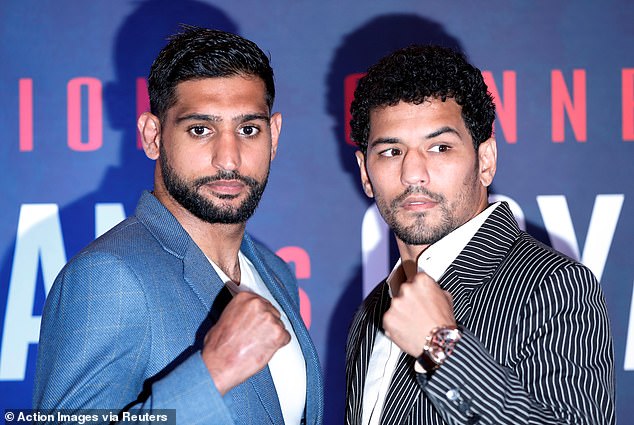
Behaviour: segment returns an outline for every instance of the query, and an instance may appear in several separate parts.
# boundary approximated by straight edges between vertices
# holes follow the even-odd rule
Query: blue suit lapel
[[[210,311],[213,316],[212,306],[219,293],[225,287],[224,283],[215,271],[207,258],[197,245],[192,241],[182,253],[183,271],[183,277],[185,281],[204,306],[206,310]],[[218,312],[218,317],[214,317],[214,321],[217,320],[221,312]]]
[[[206,309],[210,310],[214,300],[224,285],[203,253],[190,237],[189,235],[177,220],[153,195],[146,191],[142,195],[136,210],[136,215],[139,220],[157,240],[167,252],[182,260],[184,280],[197,296]]]
[[[183,267],[184,279],[206,308],[211,311],[213,303],[224,284],[213,268],[208,260],[196,245],[192,243],[189,250],[188,248],[183,259]]]
[[[214,323],[220,315],[214,312],[212,308],[214,300],[225,285],[202,252],[193,242],[183,254],[184,279],[200,300],[211,313]],[[272,423],[283,423],[283,417],[271,375],[267,366],[248,380],[245,384],[250,386],[260,400]],[[235,403],[241,402],[245,395],[239,391],[231,391],[230,395]],[[270,286],[259,267],[259,272],[270,289]],[[251,262],[254,258],[250,257]]]
[[[241,250],[253,264],[269,290],[286,314],[292,326],[301,348],[306,363],[307,379],[307,389],[320,389],[307,391],[306,424],[317,423],[317,418],[322,417],[323,395],[321,390],[323,386],[319,360],[313,343],[300,315],[299,306],[289,293],[286,287],[274,270],[269,267],[263,259],[254,243],[246,233],[241,248]],[[266,367],[266,376],[257,381],[253,384],[268,384],[268,379],[272,380]],[[263,404],[267,399],[270,403],[269,394],[261,394]],[[281,419],[281,411],[276,397],[275,400],[277,408]],[[277,411],[273,411],[269,414],[277,415]],[[279,423],[275,419],[273,423]]]

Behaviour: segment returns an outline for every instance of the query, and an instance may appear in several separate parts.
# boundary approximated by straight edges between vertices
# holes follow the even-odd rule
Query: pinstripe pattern
[[[605,304],[600,286],[589,269],[542,244],[519,230],[507,205],[503,202],[493,212],[448,269],[438,284],[452,293],[456,320],[464,327],[463,337],[452,355],[430,380],[418,382],[412,370],[413,359],[405,354],[400,358],[390,386],[381,420],[381,424],[462,424],[466,423],[507,424],[559,424],[564,423],[615,424],[613,346]],[[353,320],[347,344],[347,389],[346,424],[360,424],[364,382],[375,333],[380,328],[383,313],[389,308],[389,294],[384,280],[365,300]]]

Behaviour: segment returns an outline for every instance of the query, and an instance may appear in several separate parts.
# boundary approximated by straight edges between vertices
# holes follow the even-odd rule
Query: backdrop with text
[[[387,52],[414,43],[437,43],[461,49],[482,71],[496,100],[499,163],[491,197],[509,201],[521,226],[540,240],[586,264],[595,273],[605,291],[615,342],[618,420],[625,424],[634,414],[634,267],[631,250],[634,234],[634,25],[634,3],[623,0],[540,3],[496,0],[489,2],[440,2],[425,0],[321,2],[196,0],[82,1],[11,0],[0,3],[2,30],[0,81],[0,148],[2,204],[0,218],[0,408],[30,408],[41,313],[48,290],[61,267],[87,243],[133,212],[142,189],[152,189],[153,162],[145,157],[136,135],[136,117],[148,107],[146,79],[151,62],[179,22],[223,29],[251,38],[271,55],[278,91],[275,107],[285,117],[279,149],[261,205],[249,223],[248,231],[283,257],[294,270],[301,288],[302,313],[321,356],[326,386],[325,424],[343,422],[345,341],[350,321],[363,296],[385,276],[397,258],[392,237],[361,189],[347,124],[349,104],[359,75]]]

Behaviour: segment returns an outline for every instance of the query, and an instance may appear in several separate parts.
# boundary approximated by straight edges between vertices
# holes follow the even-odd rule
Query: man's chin
[[[246,222],[251,215],[243,211],[232,209],[216,209],[212,212],[207,212],[203,214],[198,215],[199,218],[211,224],[241,224]]]
[[[206,210],[215,211],[219,213],[226,213],[228,214],[235,213],[244,208],[248,198],[242,194],[235,195],[219,194],[206,194],[204,195],[199,193],[198,199],[199,199],[198,203],[204,205]]]
[[[400,214],[397,218],[396,222],[400,228],[423,229],[433,225],[432,218],[429,213],[424,213],[418,212],[416,213],[412,213]]]
[[[415,220],[402,220],[398,222],[396,227],[390,226],[393,233],[404,242],[409,245],[428,245],[437,241],[445,234],[444,229],[442,229],[430,222],[429,217],[427,217],[423,220],[422,218]]]

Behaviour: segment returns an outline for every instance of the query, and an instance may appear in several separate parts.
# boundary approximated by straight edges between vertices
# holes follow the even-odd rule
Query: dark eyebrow
[[[195,114],[190,114],[186,115],[176,118],[175,123],[179,124],[184,121],[198,121],[219,122],[223,120],[219,116],[203,114],[199,114],[193,113]]]
[[[386,145],[399,143],[399,139],[386,137],[387,138],[378,138],[372,141],[368,144],[368,149],[371,149],[381,144],[388,144]]]
[[[450,133],[454,134],[460,138],[458,131],[448,126],[444,126],[426,135],[424,139],[432,139],[439,136],[443,134]],[[400,140],[398,138],[388,137],[381,137],[371,141],[368,145],[368,149],[371,149],[381,144],[385,144],[387,145],[399,143]]]
[[[221,122],[222,118],[218,116],[214,115],[201,114],[193,113],[176,118],[176,124],[180,124],[184,121],[198,121],[217,122]],[[257,113],[251,114],[245,114],[237,116],[233,120],[237,122],[244,122],[248,121],[257,120],[269,121],[269,116],[265,114]]]
[[[430,133],[425,136],[426,139],[431,139],[439,136],[446,133],[452,133],[459,137],[460,139],[460,134],[454,129],[450,127],[446,126],[444,126]]]
[[[241,115],[235,118],[234,120],[239,122],[243,122],[255,120],[262,120],[268,122],[269,122],[270,118],[268,115],[264,114],[255,113],[253,114],[247,114]]]

